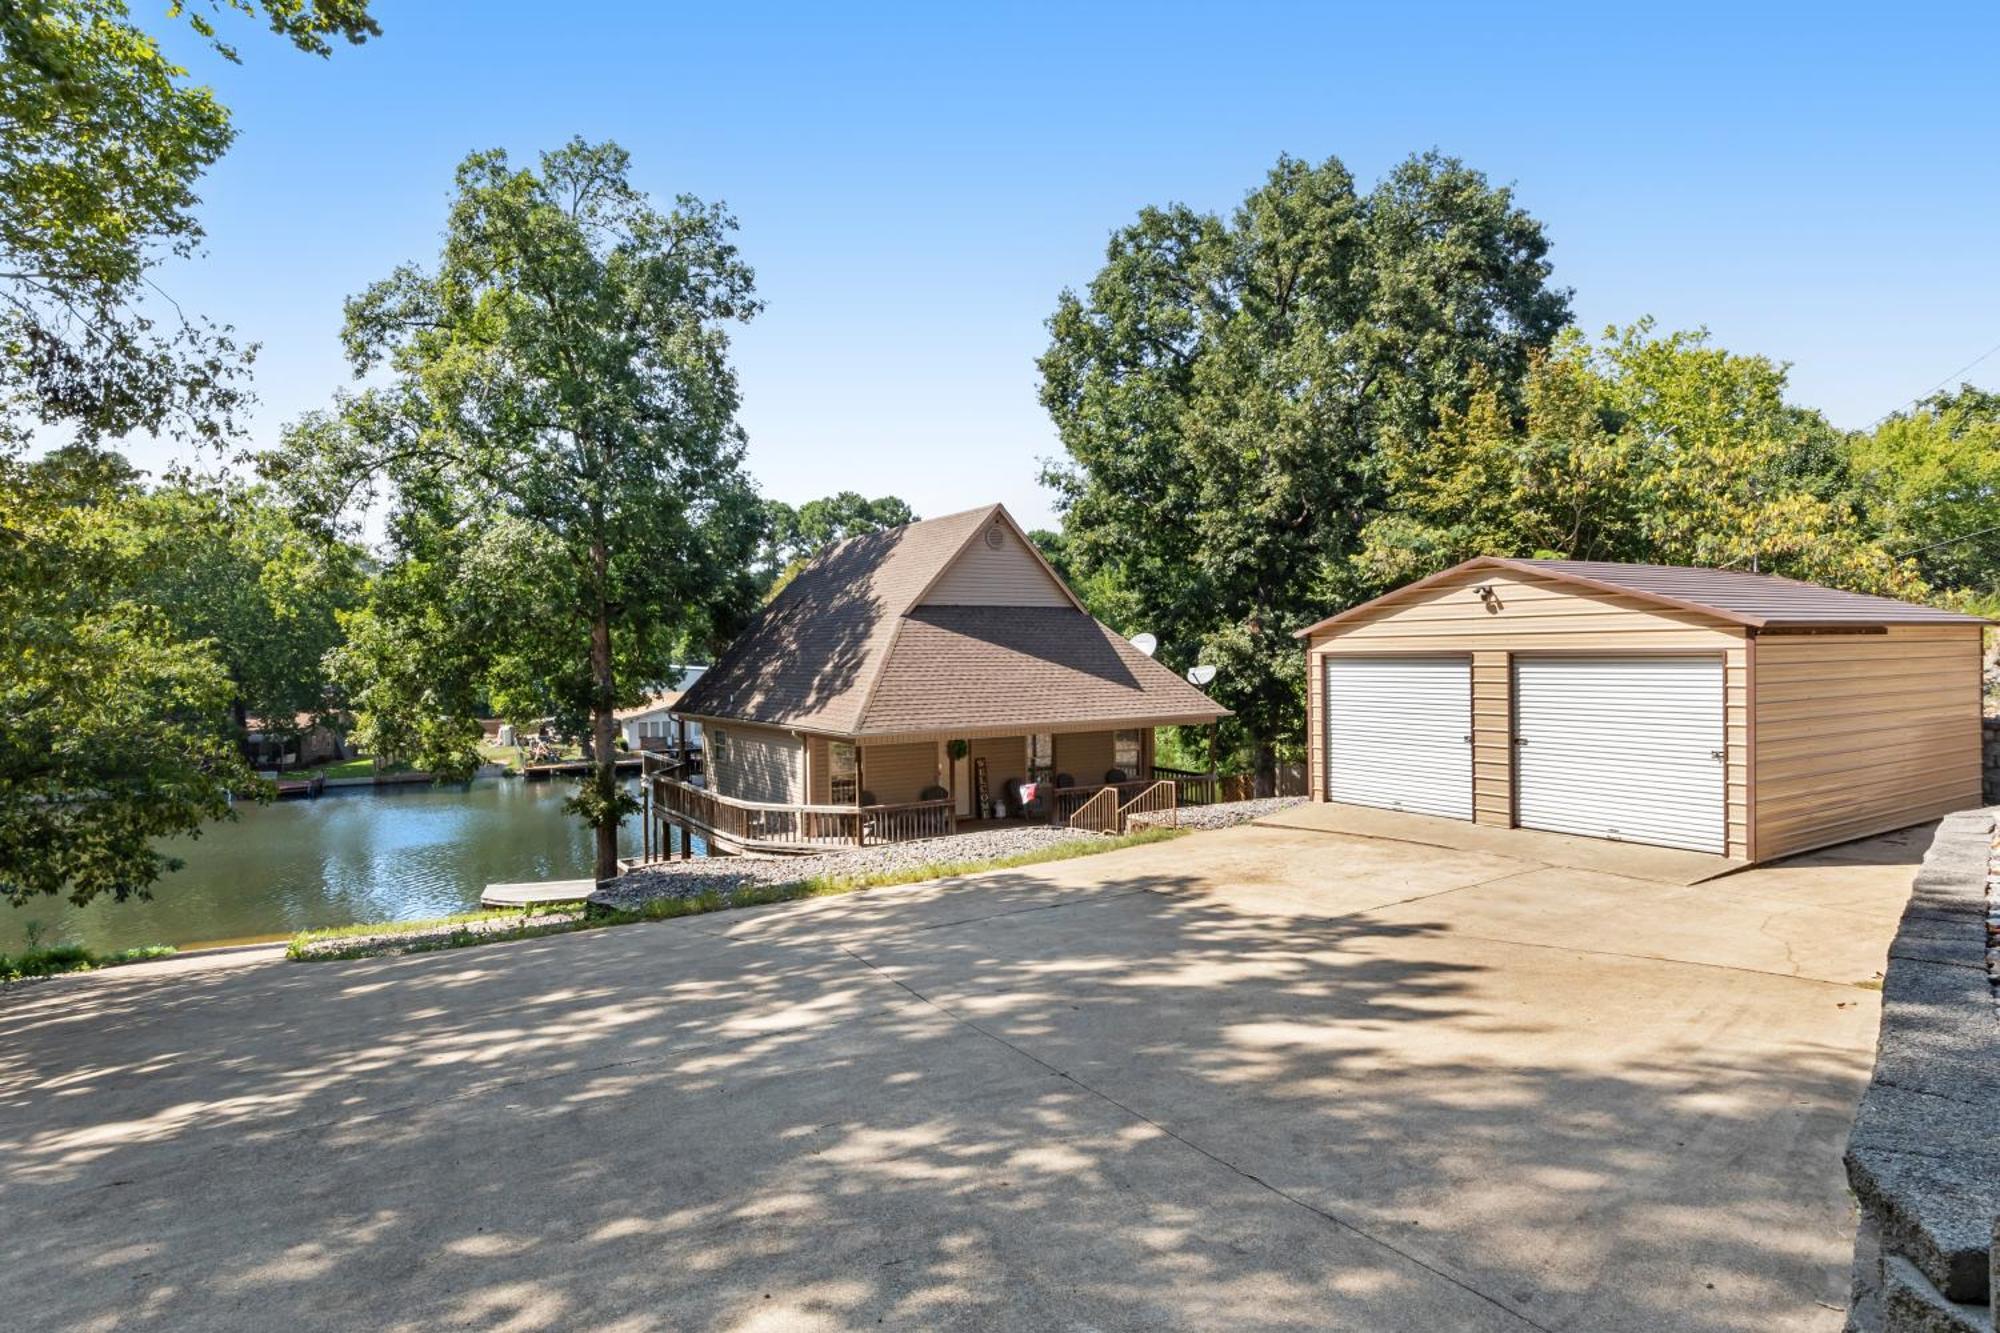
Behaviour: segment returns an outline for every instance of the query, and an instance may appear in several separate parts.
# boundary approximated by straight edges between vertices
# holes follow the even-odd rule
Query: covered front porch
[[[723,854],[799,854],[942,837],[1003,824],[1040,823],[1098,832],[1122,832],[1133,815],[1171,815],[1181,806],[1213,803],[1219,793],[1214,774],[1160,767],[1155,761],[1155,731],[1150,725],[1061,732],[856,738],[815,735],[796,736],[796,773],[783,738],[712,728],[706,773],[698,774],[668,759],[647,759],[645,783],[648,858],[684,854],[693,837]]]

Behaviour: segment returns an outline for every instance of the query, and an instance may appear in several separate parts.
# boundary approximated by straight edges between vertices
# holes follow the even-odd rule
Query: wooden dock
[[[594,761],[584,760],[567,760],[545,763],[524,765],[521,771],[523,777],[530,781],[547,780],[556,776],[588,776],[595,770]],[[642,760],[635,754],[617,758],[614,762],[614,770],[619,773],[639,772]]]
[[[585,899],[595,890],[596,882],[592,878],[537,882],[489,883],[483,890],[480,901],[483,908],[515,908],[575,902]]]

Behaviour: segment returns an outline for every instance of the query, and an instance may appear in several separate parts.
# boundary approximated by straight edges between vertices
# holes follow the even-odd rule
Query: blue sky
[[[1723,345],[1792,362],[1792,398],[1862,427],[1999,343],[2000,107],[1984,69],[2000,27],[1990,11],[1820,5],[1783,8],[1447,6],[915,6],[840,13],[828,6],[378,0],[381,40],[318,62],[234,24],[245,65],[234,68],[171,40],[235,114],[240,140],[202,187],[210,253],[161,275],[172,296],[259,341],[260,439],[347,381],[337,342],[341,300],[402,262],[434,256],[453,166],[475,147],[531,154],[578,134],[623,143],[645,188],[727,201],[768,310],[735,336],[752,470],[768,494],[795,502],[843,488],[900,494],[927,516],[1000,499],[1031,525],[1051,519],[1037,461],[1060,450],[1036,397],[1035,362],[1058,291],[1089,280],[1109,234],[1143,205],[1175,200],[1226,212],[1280,154],[1341,157],[1365,184],[1411,152],[1439,148],[1507,183],[1550,231],[1557,274],[1587,329],[1651,314],[1666,328],[1707,325]],[[2000,387],[2000,354],[1969,377]],[[147,466],[166,456],[149,444],[132,451]]]

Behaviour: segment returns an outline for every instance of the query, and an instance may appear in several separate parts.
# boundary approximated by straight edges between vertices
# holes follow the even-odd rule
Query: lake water
[[[475,908],[488,882],[576,878],[590,875],[593,859],[590,832],[561,806],[574,787],[569,781],[535,782],[507,778],[447,787],[420,785],[332,790],[316,798],[238,805],[238,820],[211,825],[200,837],[162,845],[187,863],[154,885],[152,900],[115,903],[107,895],[79,910],[61,898],[44,898],[18,909],[0,903],[0,953],[15,952],[25,945],[25,922],[41,922],[44,944],[68,942],[105,950],[152,944],[187,946],[283,936],[304,928],[428,917]],[[621,830],[621,855],[637,854],[641,835],[636,816]]]

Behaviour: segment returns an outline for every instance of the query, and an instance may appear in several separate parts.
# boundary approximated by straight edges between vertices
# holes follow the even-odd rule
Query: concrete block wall
[[[1873,1333],[2000,1333],[2000,1094],[2000,993],[1988,950],[2000,921],[1987,883],[2000,875],[1995,809],[1953,814],[1942,821],[1915,881],[1884,975],[1881,1027],[1874,1075],[1857,1111],[1846,1156],[1847,1173],[1860,1208],[1849,1330]]]

